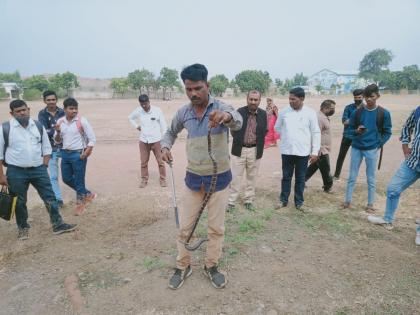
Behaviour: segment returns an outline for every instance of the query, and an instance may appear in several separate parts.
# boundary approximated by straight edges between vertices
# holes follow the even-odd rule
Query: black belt
[[[74,153],[72,152],[82,153],[83,151],[83,149],[75,150],[61,149],[61,151],[63,151],[67,153]]]
[[[7,167],[18,168],[16,169],[26,170],[30,170],[38,168],[44,164],[38,165],[40,166],[30,167],[22,167],[10,164],[7,164]]]
[[[244,144],[241,146],[249,148],[256,147],[256,144]]]

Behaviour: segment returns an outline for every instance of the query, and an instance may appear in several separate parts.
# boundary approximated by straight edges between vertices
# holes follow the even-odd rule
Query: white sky
[[[156,73],[164,66],[181,70],[183,66],[197,62],[205,64],[211,75],[223,73],[230,78],[242,70],[253,69],[268,71],[272,78],[287,78],[299,72],[310,75],[323,68],[339,71],[357,71],[360,61],[366,53],[377,48],[385,48],[391,50],[395,56],[390,69],[401,69],[404,65],[420,64],[420,0],[356,0],[352,1],[326,0],[258,0],[213,0],[209,1],[187,0],[0,0],[0,72],[20,71],[22,75],[63,72],[69,70],[81,76],[105,78],[127,75],[131,71],[144,67]]]

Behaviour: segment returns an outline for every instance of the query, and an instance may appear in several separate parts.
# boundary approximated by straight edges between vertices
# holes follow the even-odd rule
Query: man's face
[[[64,110],[66,114],[66,117],[71,119],[75,117],[76,117],[76,116],[78,112],[78,107],[76,106],[67,106],[69,107],[65,107]]]
[[[289,94],[289,103],[292,108],[296,110],[298,110],[302,107],[304,99],[305,98],[302,98],[298,97],[293,94]]]
[[[356,105],[357,103],[357,105],[362,103],[363,99],[363,95],[356,95],[358,96],[354,96],[354,101]]]
[[[375,93],[373,93],[369,96],[366,96],[365,98],[366,104],[370,107],[374,107],[376,104],[377,99],[380,97],[379,94]]]
[[[252,92],[248,94],[247,99],[247,105],[249,110],[253,112],[257,110],[257,109],[260,104],[261,99],[261,95],[260,94],[255,92]]]
[[[192,81],[187,79],[184,83],[185,89],[186,89],[186,93],[191,102],[193,106],[206,106],[208,102],[209,86],[208,82],[202,81]]]
[[[150,102],[148,101],[144,102],[140,102],[140,106],[142,107],[144,111],[148,112],[150,109]]]
[[[30,108],[25,105],[22,106],[17,108],[15,108],[11,111],[13,112],[10,112],[12,116],[16,118],[20,118],[29,117],[30,115]]]
[[[266,103],[267,101],[267,107],[270,106],[271,107],[273,102],[272,99],[267,98]]]
[[[329,108],[326,112],[326,114],[325,112],[326,116],[330,116],[334,115],[335,111],[335,104],[331,104]]]
[[[47,105],[48,109],[55,110],[57,106],[57,97],[54,95],[49,95],[44,99],[44,103]]]

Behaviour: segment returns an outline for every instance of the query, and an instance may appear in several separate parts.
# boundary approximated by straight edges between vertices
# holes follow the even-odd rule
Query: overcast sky
[[[420,0],[356,0],[352,1],[322,0],[258,0],[212,0],[208,1],[186,0],[0,0],[0,72],[19,70],[22,75],[27,75],[71,71],[81,76],[104,78],[123,76],[134,70],[144,67],[156,73],[164,66],[181,70],[183,66],[197,62],[205,64],[211,75],[223,73],[232,78],[243,69],[257,69],[268,71],[273,78],[287,78],[300,71],[309,76],[324,67],[339,72],[348,71],[357,71],[359,63],[365,54],[376,48],[390,49],[395,56],[390,69],[401,69],[404,65],[420,64]]]

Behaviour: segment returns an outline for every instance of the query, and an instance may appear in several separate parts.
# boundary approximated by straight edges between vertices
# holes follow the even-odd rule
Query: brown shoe
[[[85,209],[85,204],[81,202],[82,203],[78,203],[75,208],[74,213],[75,216],[79,216],[83,214],[84,213],[86,208]]]
[[[377,208],[376,210],[373,206],[374,205],[369,204],[365,207],[365,211],[370,214],[372,214],[376,213]]]
[[[89,195],[85,196],[84,201],[86,203],[92,202],[98,195],[95,193],[90,193]]]
[[[160,186],[163,187],[167,187],[167,183],[166,180],[160,180]]]
[[[141,188],[145,188],[147,185],[147,181],[143,181],[145,180],[141,181],[141,182],[139,186]]]
[[[342,208],[345,209],[351,208],[351,204],[349,202],[345,202],[342,204]]]

